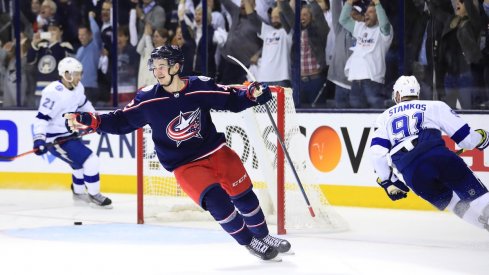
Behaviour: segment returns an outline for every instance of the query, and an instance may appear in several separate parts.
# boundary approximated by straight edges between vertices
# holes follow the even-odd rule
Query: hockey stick
[[[83,136],[93,133],[94,132],[86,132],[79,135],[73,135],[69,136],[66,138],[55,141],[54,142],[46,143],[46,148],[49,148],[58,145],[62,144],[68,141],[80,138]],[[40,149],[36,148],[31,150],[30,150],[15,156],[0,156],[0,160],[11,161],[29,154],[37,152]]]
[[[262,105],[265,106],[268,116],[275,131],[279,142],[284,152],[288,162],[292,170],[297,183],[301,191],[307,205],[309,211],[312,217],[316,217],[313,209],[306,194],[302,184],[297,173],[290,156],[286,147],[283,139],[279,132],[278,128],[272,115],[267,102]],[[257,81],[253,74],[249,71],[247,67],[237,59],[230,55],[226,56],[231,59],[241,66],[250,77],[253,81]]]
[[[455,152],[457,156],[458,155],[459,156],[460,155],[466,151],[468,150],[465,149],[460,149]]]

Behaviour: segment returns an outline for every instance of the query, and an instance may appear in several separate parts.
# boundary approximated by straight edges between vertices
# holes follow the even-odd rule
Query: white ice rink
[[[465,223],[450,213],[350,208],[337,208],[338,212],[349,222],[351,228],[348,232],[325,234],[290,235],[286,237],[292,244],[295,255],[282,256],[283,262],[264,262],[250,255],[245,248],[239,246],[214,223],[206,223],[159,225],[136,225],[135,196],[112,194],[114,209],[110,210],[73,206],[70,191],[33,191],[0,189],[0,275],[47,274],[121,275],[130,274],[233,274],[266,275],[307,274],[462,274],[489,274],[489,233]],[[84,222],[81,226],[72,225],[74,221]]]

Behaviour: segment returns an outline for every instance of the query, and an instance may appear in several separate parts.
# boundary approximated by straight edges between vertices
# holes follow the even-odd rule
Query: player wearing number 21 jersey
[[[83,69],[82,64],[74,58],[70,57],[66,57],[59,62],[58,69],[60,80],[52,82],[43,89],[39,108],[34,123],[34,147],[36,155],[41,155],[48,152],[70,165],[73,170],[71,187],[74,201],[78,204],[87,204],[98,207],[107,208],[112,208],[112,201],[100,193],[99,161],[98,156],[79,139],[75,137],[66,129],[63,114],[68,112],[81,111],[95,112],[95,110],[90,101],[87,100],[81,80]],[[46,142],[53,142],[53,140],[60,143],[55,146],[48,146]]]
[[[442,131],[462,148],[483,150],[489,145],[488,132],[481,129],[474,130],[444,102],[419,100],[420,88],[415,76],[401,76],[394,85],[393,98],[396,105],[386,110],[378,117],[375,131],[370,148],[374,167],[378,177],[377,183],[384,188],[388,196],[393,200],[405,198],[409,188],[422,198],[441,210],[447,209],[453,212],[466,221],[480,227],[488,229],[489,207],[489,194],[487,189],[459,156],[447,148],[442,137]],[[405,185],[392,173],[393,169],[402,175]]]

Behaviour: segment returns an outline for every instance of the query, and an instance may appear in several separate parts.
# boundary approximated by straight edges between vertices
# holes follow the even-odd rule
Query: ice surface
[[[336,207],[337,211],[349,222],[351,228],[348,232],[323,234],[291,234],[285,236],[292,244],[295,255],[283,256],[282,263],[264,262],[250,255],[245,248],[238,245],[213,222],[198,222],[136,225],[136,195],[107,194],[113,201],[114,206],[112,210],[73,206],[70,191],[37,191],[0,189],[0,274],[91,274],[117,275],[134,274],[248,274],[252,275],[299,274],[489,274],[489,233],[465,223],[452,214],[443,212],[388,210]],[[74,225],[74,221],[81,221],[84,225]]]

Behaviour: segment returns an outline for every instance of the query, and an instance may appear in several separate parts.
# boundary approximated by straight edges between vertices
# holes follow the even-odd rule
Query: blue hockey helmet
[[[168,65],[172,66],[179,62],[180,66],[180,72],[182,71],[184,59],[183,50],[182,52],[181,48],[175,45],[164,45],[153,49],[153,50],[150,57],[148,61],[148,67],[150,71],[154,70],[155,69],[154,64],[154,60],[159,59],[165,59],[168,61]]]

